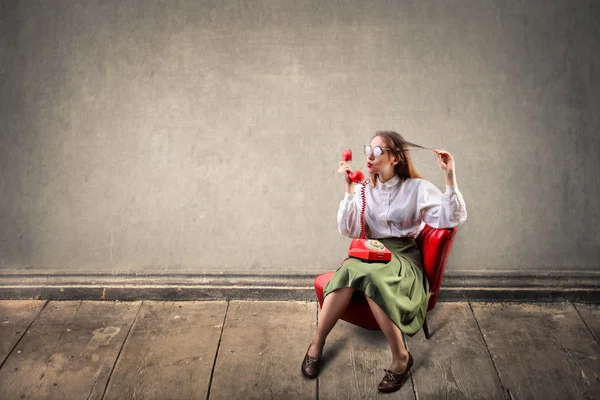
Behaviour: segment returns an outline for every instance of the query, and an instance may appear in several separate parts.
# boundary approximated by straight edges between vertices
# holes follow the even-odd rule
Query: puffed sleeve
[[[343,235],[352,238],[358,238],[360,235],[360,197],[357,193],[360,186],[358,183],[355,187],[355,193],[353,194],[346,193],[340,203],[337,215],[338,231]]]
[[[467,220],[467,212],[465,203],[462,195],[457,186],[446,185],[446,190],[443,194],[435,185],[428,181],[422,180],[418,190],[418,211],[422,221],[434,228],[448,228],[455,227],[463,223]]]

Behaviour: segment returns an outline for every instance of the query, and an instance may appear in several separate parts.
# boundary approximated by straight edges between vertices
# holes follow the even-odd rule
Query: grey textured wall
[[[456,158],[458,182],[467,203],[469,219],[458,233],[448,270],[600,270],[599,132],[600,124],[600,4],[594,0],[302,1],[197,1],[3,0],[0,7],[0,267],[2,271],[67,272],[313,273],[334,269],[344,257],[349,241],[337,232],[335,216],[344,188],[336,171],[341,152],[349,146],[357,155],[354,166],[366,170],[360,149],[377,129],[394,129],[424,146],[448,149]],[[424,176],[443,189],[443,180],[432,153],[422,151],[413,157]]]

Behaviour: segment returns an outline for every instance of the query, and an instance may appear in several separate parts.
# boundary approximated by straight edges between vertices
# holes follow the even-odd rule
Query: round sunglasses
[[[365,155],[368,157],[369,156],[373,153],[374,157],[378,158],[382,155],[385,150],[391,150],[391,148],[384,147],[378,146],[371,147],[370,145],[365,145],[364,148]]]

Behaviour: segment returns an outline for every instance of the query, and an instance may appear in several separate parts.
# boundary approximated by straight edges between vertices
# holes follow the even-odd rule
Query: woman
[[[355,290],[363,292],[373,313],[391,348],[392,362],[378,388],[381,392],[393,392],[400,389],[413,363],[412,355],[406,350],[402,338],[402,332],[412,337],[423,325],[430,293],[427,279],[422,268],[422,257],[415,240],[425,223],[434,228],[454,227],[466,221],[467,215],[464,200],[456,184],[455,166],[453,157],[446,151],[433,150],[445,177],[446,189],[444,194],[432,183],[423,179],[413,165],[407,150],[408,144],[399,133],[388,131],[376,132],[369,146],[365,146],[370,182],[365,191],[366,207],[364,221],[368,238],[378,240],[394,255],[389,263],[367,263],[355,258],[346,259],[324,288],[324,300],[317,327],[302,364],[302,373],[309,378],[315,378],[319,373],[321,355],[327,336],[347,307]],[[344,177],[346,189],[344,198],[340,203],[337,217],[339,233],[355,239],[360,236],[361,184],[355,185],[348,177],[349,165],[342,161],[337,171]]]

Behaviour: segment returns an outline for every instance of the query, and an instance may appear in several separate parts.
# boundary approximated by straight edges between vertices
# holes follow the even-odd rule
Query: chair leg
[[[426,339],[429,339],[430,337],[430,335],[427,323],[427,319],[425,318],[423,326],[423,328],[425,335]]]

